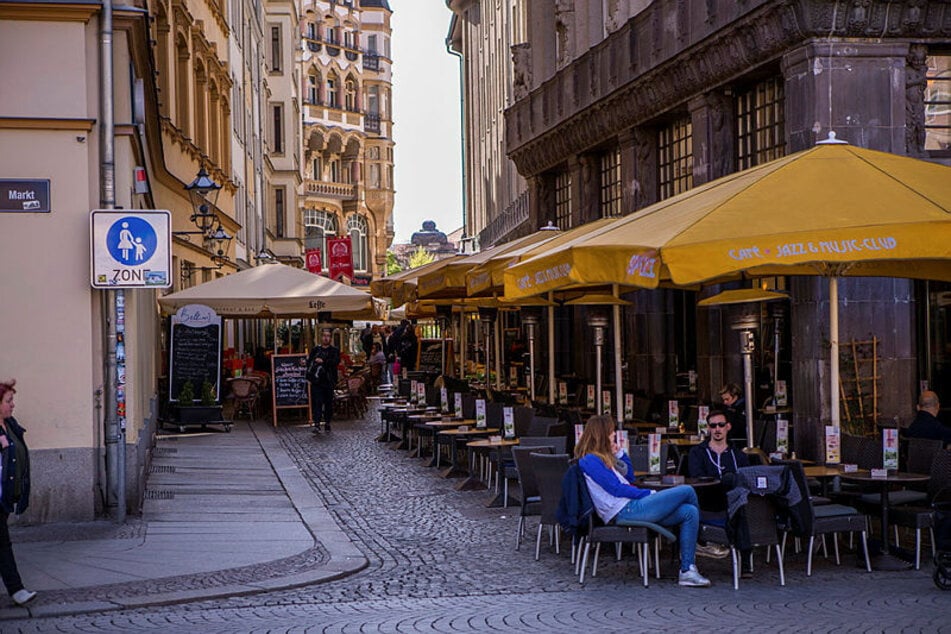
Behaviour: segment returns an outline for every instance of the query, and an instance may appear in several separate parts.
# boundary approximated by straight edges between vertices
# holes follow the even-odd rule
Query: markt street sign
[[[93,210],[90,215],[91,232],[91,285],[95,288],[166,288],[171,286],[171,231],[170,212],[166,210]]]
[[[50,213],[51,209],[50,198],[50,179],[0,179],[0,212]]]

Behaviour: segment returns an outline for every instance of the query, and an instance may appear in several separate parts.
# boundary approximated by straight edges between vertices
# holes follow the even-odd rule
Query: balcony
[[[380,71],[379,55],[374,52],[366,52],[363,57],[363,68],[367,70]]]
[[[321,49],[321,43],[313,39],[307,39],[307,47],[309,51],[314,52],[319,52]]]
[[[367,113],[364,117],[364,128],[366,132],[380,133],[381,127],[380,118],[378,114],[373,114]]]
[[[352,200],[356,198],[357,192],[357,188],[356,184],[322,181],[306,180],[304,184],[304,191],[305,195],[336,199],[341,200]]]

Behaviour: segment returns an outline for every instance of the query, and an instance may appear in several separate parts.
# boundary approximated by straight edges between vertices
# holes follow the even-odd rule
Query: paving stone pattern
[[[628,555],[619,563],[603,551],[598,576],[579,586],[564,549],[560,557],[545,547],[540,561],[534,561],[534,522],[520,551],[513,550],[518,509],[485,509],[486,492],[459,492],[420,461],[372,440],[378,427],[362,422],[336,423],[331,434],[313,435],[307,427],[281,427],[280,439],[319,497],[369,560],[370,566],[349,578],[291,591],[97,615],[4,622],[3,632],[115,632],[144,631],[207,632],[509,632],[637,631],[713,627],[720,631],[835,631],[840,632],[951,631],[951,594],[938,591],[930,581],[930,570],[868,573],[855,566],[855,555],[843,549],[843,566],[818,559],[812,578],[806,578],[804,555],[787,556],[787,586],[779,587],[776,569],[758,560],[755,579],[742,581],[739,592],[732,590],[728,560],[698,560],[702,570],[716,584],[710,589],[682,589],[675,584],[676,563],[667,554],[663,562],[663,578],[643,589],[634,559]]]

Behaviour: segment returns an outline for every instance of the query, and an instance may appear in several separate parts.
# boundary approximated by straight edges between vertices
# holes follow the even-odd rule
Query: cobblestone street
[[[700,560],[701,570],[715,582],[710,590],[678,588],[675,581],[676,564],[664,555],[663,578],[643,589],[632,556],[619,563],[603,553],[598,576],[579,586],[564,549],[560,557],[544,548],[539,562],[533,561],[534,523],[529,523],[528,540],[517,553],[513,547],[518,508],[486,509],[486,492],[456,492],[453,480],[444,480],[420,462],[373,440],[378,430],[370,422],[335,423],[333,433],[315,436],[307,427],[280,427],[279,439],[321,499],[371,563],[366,569],[345,579],[289,591],[121,612],[3,622],[3,632],[60,632],[199,631],[203,632],[490,631],[550,632],[671,630],[714,626],[717,630],[826,631],[951,631],[951,596],[936,589],[930,578],[930,564],[921,571],[867,573],[856,567],[854,554],[845,551],[841,568],[820,558],[812,577],[806,578],[804,556],[787,556],[787,587],[779,588],[777,570],[758,559],[756,576],[733,591],[727,560]]]

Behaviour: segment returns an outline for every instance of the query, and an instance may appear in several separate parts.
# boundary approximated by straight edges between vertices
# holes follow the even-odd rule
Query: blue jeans
[[[699,508],[696,494],[693,488],[687,485],[681,485],[659,491],[649,496],[630,501],[615,517],[616,523],[623,525],[625,520],[646,521],[668,527],[680,526],[679,542],[680,546],[681,570],[686,570],[695,563],[695,554],[699,523]]]

